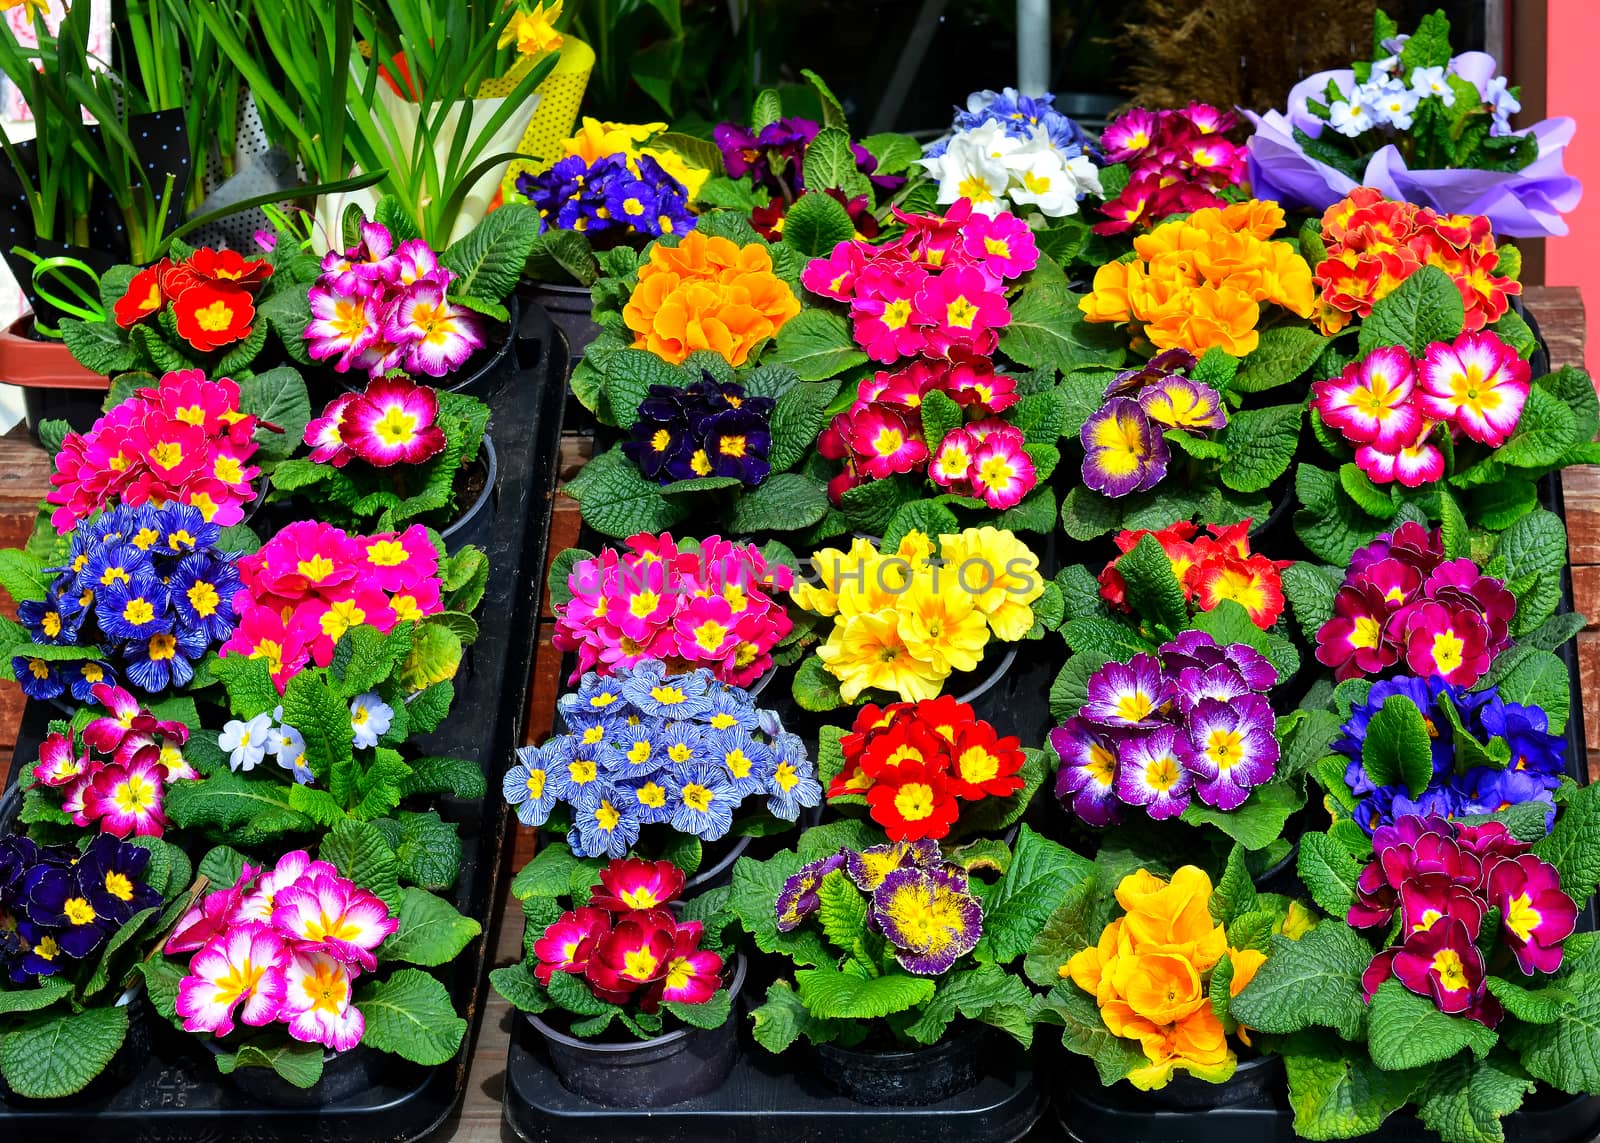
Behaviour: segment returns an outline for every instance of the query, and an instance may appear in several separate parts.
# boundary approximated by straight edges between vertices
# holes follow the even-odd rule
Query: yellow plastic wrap
[[[538,173],[549,168],[560,157],[562,142],[572,134],[595,61],[594,51],[585,42],[566,36],[555,68],[535,90],[538,103],[531,121],[517,148],[520,153],[530,156],[529,160],[511,164],[503,184],[509,194],[518,175],[524,172]],[[479,88],[479,97],[508,95],[536,61],[527,57],[502,76],[484,81]]]

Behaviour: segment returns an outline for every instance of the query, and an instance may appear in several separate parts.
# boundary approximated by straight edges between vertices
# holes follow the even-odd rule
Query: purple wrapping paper
[[[1393,144],[1373,154],[1359,183],[1307,155],[1293,137],[1296,126],[1315,139],[1326,125],[1307,110],[1307,97],[1320,96],[1332,78],[1347,92],[1354,82],[1353,72],[1345,69],[1318,73],[1300,82],[1290,92],[1287,113],[1271,110],[1264,115],[1243,111],[1256,128],[1247,145],[1251,186],[1256,198],[1276,200],[1286,207],[1323,211],[1359,185],[1373,186],[1391,199],[1403,200],[1445,212],[1488,216],[1497,235],[1508,237],[1539,237],[1565,235],[1568,229],[1561,215],[1575,208],[1581,196],[1581,181],[1563,171],[1564,150],[1575,132],[1575,121],[1565,117],[1542,120],[1529,130],[1539,141],[1539,156],[1528,168],[1511,173],[1443,169],[1410,171]],[[1483,53],[1463,53],[1452,70],[1480,88],[1495,74],[1494,60]]]

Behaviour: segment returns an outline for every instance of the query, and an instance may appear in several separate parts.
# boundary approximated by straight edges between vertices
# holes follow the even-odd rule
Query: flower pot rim
[[[693,1032],[712,1030],[684,1027],[656,1037],[624,1043],[601,1043],[581,1039],[557,1030],[534,1014],[528,1012],[527,1018],[542,1035],[554,1042],[570,1048],[603,1055],[619,1055],[667,1046],[684,1040]],[[731,1001],[736,999],[745,980],[748,964],[743,952],[736,954],[734,977],[728,988]],[[729,1020],[735,1020],[735,1013],[730,1010]]]
[[[98,392],[108,391],[111,383],[108,377],[91,371],[77,362],[63,341],[34,339],[26,336],[26,330],[32,328],[34,317],[31,312],[25,312],[0,331],[0,359],[6,362],[6,373],[3,383],[23,388],[58,389]],[[32,369],[22,365],[23,360],[34,364]]]
[[[491,435],[485,432],[480,453],[487,468],[485,485],[473,503],[454,521],[439,533],[441,540],[446,541],[458,532],[476,516],[481,512],[494,492],[498,474],[498,459]]]
[[[848,1057],[874,1060],[892,1064],[910,1061],[959,1048],[971,1048],[971,1042],[976,1039],[981,1029],[968,1027],[959,1029],[954,1034],[930,1044],[909,1048],[899,1048],[883,1050],[844,1047],[833,1043],[822,1043],[814,1046],[818,1051]]]

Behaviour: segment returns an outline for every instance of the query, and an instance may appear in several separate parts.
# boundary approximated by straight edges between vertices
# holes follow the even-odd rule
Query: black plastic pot
[[[1139,1097],[1153,1107],[1188,1110],[1222,1107],[1270,1098],[1273,1092],[1285,1089],[1287,1081],[1281,1057],[1272,1054],[1240,1061],[1233,1076],[1221,1083],[1211,1083],[1181,1071],[1176,1072],[1164,1088],[1137,1093]]]
[[[670,1106],[715,1090],[725,1081],[738,1054],[738,1017],[734,1015],[716,1029],[684,1028],[643,1042],[615,1043],[589,1043],[558,1031],[531,1014],[527,1018],[543,1038],[551,1061],[563,1085],[569,1090],[601,1105],[632,1108]],[[736,1004],[746,976],[746,961],[738,956],[729,990]]]
[[[873,1051],[848,1049],[827,1043],[815,1046],[822,1076],[835,1089],[854,1102],[870,1106],[921,1106],[940,1102],[973,1087],[978,1082],[982,1032],[966,1029],[949,1039],[928,1047],[903,1051]]]
[[[566,341],[570,361],[574,363],[582,358],[587,348],[601,333],[601,328],[592,321],[592,290],[588,287],[541,283],[533,286],[530,292],[531,299],[543,307]]]
[[[375,1050],[359,1046],[346,1053],[329,1052],[324,1053],[322,1078],[309,1088],[300,1088],[286,1081],[269,1067],[240,1067],[223,1078],[239,1091],[264,1104],[287,1108],[318,1107],[347,1100],[371,1088],[380,1058]],[[220,1055],[227,1046],[209,1037],[204,1042],[213,1055]]]
[[[498,459],[492,438],[485,435],[480,452],[480,457],[487,469],[484,487],[476,499],[457,520],[439,533],[448,553],[453,554],[470,544],[485,546],[494,529],[496,517],[495,502],[498,473]]]

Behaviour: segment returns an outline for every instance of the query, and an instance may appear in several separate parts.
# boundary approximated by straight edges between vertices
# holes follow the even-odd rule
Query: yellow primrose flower
[[[817,651],[818,657],[840,681],[840,695],[846,703],[853,703],[864,689],[879,689],[897,693],[908,702],[938,697],[946,672],[937,672],[931,664],[916,660],[899,631],[897,612],[889,608],[882,611],[862,614],[837,622],[828,640]]]
[[[591,164],[599,158],[619,153],[631,156],[639,153],[635,148],[666,128],[667,124],[660,122],[645,124],[630,124],[602,121],[585,115],[577,132],[563,144],[565,156],[578,156]]]
[[[990,636],[985,616],[973,604],[972,597],[959,590],[949,590],[949,584],[939,584],[931,572],[925,571],[914,578],[897,604],[900,616],[899,630],[912,654],[946,673],[972,670],[977,667]]]
[[[1045,591],[1045,578],[1039,570],[1038,557],[1011,532],[985,527],[967,529],[956,535],[940,535],[940,550],[946,576],[955,575],[958,590],[970,595],[976,608],[984,614],[996,637],[1003,641],[1012,642],[1022,639],[1033,626],[1034,616],[1031,605]]]
[[[553,26],[561,15],[563,0],[555,0],[547,7],[541,0],[529,11],[520,10],[514,14],[502,32],[498,46],[504,48],[514,44],[520,54],[534,56],[557,50],[563,45],[563,37]],[[38,0],[21,0],[26,4]]]

